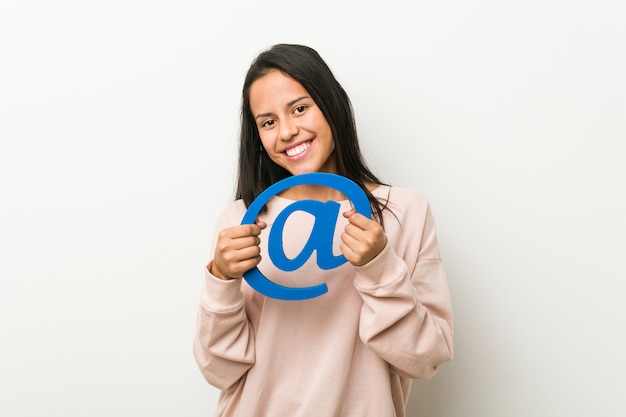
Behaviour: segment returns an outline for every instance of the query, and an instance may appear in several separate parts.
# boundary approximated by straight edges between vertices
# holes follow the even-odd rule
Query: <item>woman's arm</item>
[[[242,273],[259,263],[259,233],[266,225],[260,222],[255,225],[238,225],[245,207],[237,202],[223,213],[219,220],[216,228],[219,232],[214,240],[213,247],[214,256],[207,266],[205,272],[205,286],[198,311],[197,330],[193,345],[194,356],[203,375],[209,383],[224,391],[230,391],[255,362],[254,334],[253,327],[248,316],[244,299],[241,289]]]
[[[244,300],[241,290],[241,279],[226,281],[213,276],[207,268],[206,275],[206,286],[202,296],[198,314],[196,335],[193,344],[193,350],[196,361],[205,379],[212,385],[224,391],[228,391],[234,388],[236,384],[254,363],[255,359],[254,340],[254,334],[252,326],[247,317]]]
[[[393,371],[403,376],[413,378],[431,378],[436,373],[438,366],[453,358],[453,318],[448,286],[437,243],[434,221],[427,203],[423,200],[410,205],[408,210],[399,213],[400,229],[399,236],[392,238],[377,256],[365,265],[355,267],[357,271],[355,285],[363,300],[360,324],[360,336],[368,346],[391,365]],[[397,254],[396,247],[403,252],[402,257]]]

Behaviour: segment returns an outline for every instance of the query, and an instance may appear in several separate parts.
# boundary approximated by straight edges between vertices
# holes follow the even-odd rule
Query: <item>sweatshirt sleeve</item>
[[[355,285],[363,300],[360,323],[360,334],[362,339],[373,351],[390,364],[392,371],[404,377],[428,379],[435,375],[439,365],[451,360],[453,356],[453,317],[447,281],[439,253],[434,221],[427,202],[423,200],[409,205],[407,210],[399,212],[396,217],[400,222],[398,236],[388,240],[388,244],[379,255],[367,264],[357,268]]]
[[[201,372],[206,380],[212,385],[226,392],[231,391],[255,362],[254,337],[253,329],[247,314],[243,295],[241,289],[242,279],[237,279],[225,281],[214,276],[209,272],[211,262],[204,272],[205,276],[205,283],[200,302],[197,319],[197,329],[193,344],[193,353]],[[226,227],[237,224],[237,220],[232,219],[232,214],[227,211],[221,216],[216,228],[218,232]],[[210,253],[215,249],[214,241]],[[231,211],[237,211],[234,207]]]

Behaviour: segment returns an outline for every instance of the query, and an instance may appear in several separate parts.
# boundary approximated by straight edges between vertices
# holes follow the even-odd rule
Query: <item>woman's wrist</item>
[[[233,278],[228,277],[221,272],[216,266],[214,262],[212,260],[207,266],[207,268],[211,275],[215,276],[217,278],[227,281],[231,280]]]

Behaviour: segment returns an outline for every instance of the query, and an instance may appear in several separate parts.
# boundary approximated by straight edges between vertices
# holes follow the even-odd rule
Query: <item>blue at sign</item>
[[[317,262],[319,267],[326,270],[335,268],[345,263],[344,255],[334,256],[332,252],[332,244],[336,220],[339,214],[340,204],[333,201],[324,202],[313,200],[300,200],[289,205],[277,216],[270,232],[268,243],[269,257],[277,268],[288,272],[295,271],[307,261],[315,249],[317,253]],[[287,177],[264,190],[250,205],[240,224],[253,224],[261,210],[270,199],[282,191],[298,185],[317,185],[332,188],[344,194],[352,203],[357,212],[371,219],[371,207],[367,196],[357,184],[347,178],[333,174],[316,172]],[[268,297],[285,300],[302,300],[317,297],[329,291],[326,284],[307,287],[288,287],[280,285],[270,280],[261,273],[258,268],[254,267],[243,275],[249,285],[258,292]],[[287,219],[294,211],[304,211],[313,215],[315,220],[310,237],[299,255],[292,259],[286,257],[282,243],[283,228]]]

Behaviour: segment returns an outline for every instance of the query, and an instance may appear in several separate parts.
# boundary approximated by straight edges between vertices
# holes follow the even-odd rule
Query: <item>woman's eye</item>
[[[264,121],[261,125],[261,127],[270,127],[276,122],[273,120],[266,120],[268,121]]]
[[[294,111],[296,113],[302,113],[306,110],[306,106],[302,105],[301,106],[297,106]]]

